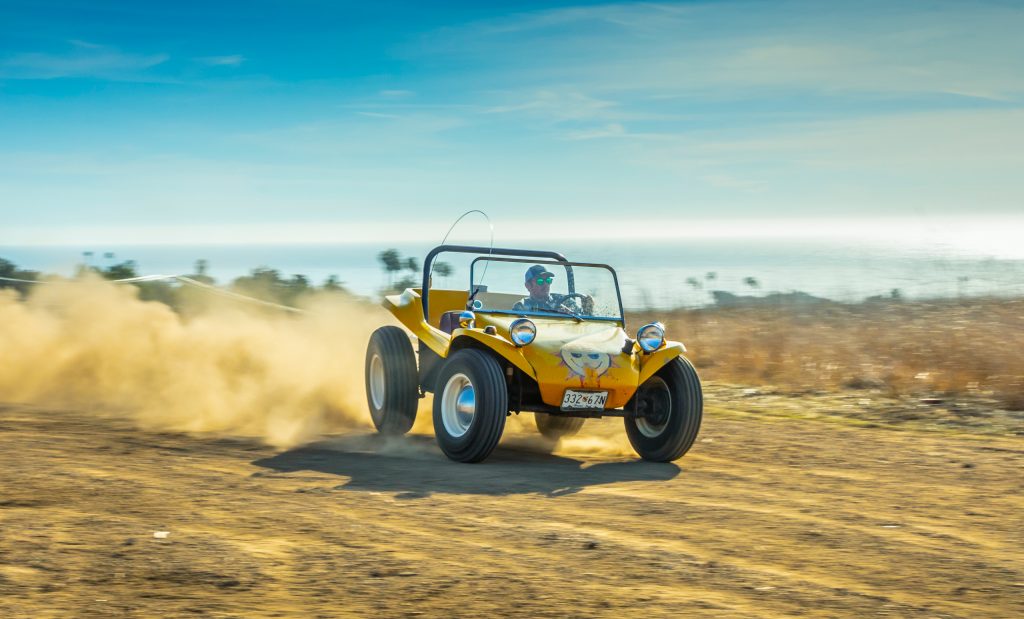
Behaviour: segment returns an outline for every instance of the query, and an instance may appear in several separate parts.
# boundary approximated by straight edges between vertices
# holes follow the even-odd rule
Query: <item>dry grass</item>
[[[749,384],[769,384],[790,391],[877,388],[896,394],[990,394],[1009,410],[1024,410],[1024,299],[980,299],[903,302],[868,302],[851,305],[828,303],[806,306],[788,305],[680,310],[658,315],[646,312],[631,315],[631,329],[649,319],[659,318],[668,325],[670,339],[682,340],[688,348],[688,355],[706,379]]]

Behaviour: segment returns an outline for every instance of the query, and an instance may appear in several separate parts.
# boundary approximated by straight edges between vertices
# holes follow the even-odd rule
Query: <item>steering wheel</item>
[[[563,296],[559,301],[559,306],[570,310],[574,310],[566,303],[579,298],[582,309],[582,313],[589,315],[593,313],[594,303],[593,299],[591,296],[579,293],[570,293]]]

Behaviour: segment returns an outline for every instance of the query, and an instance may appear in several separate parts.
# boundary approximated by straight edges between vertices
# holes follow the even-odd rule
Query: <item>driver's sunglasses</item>
[[[553,277],[538,277],[536,280],[537,285],[544,285],[553,283]]]

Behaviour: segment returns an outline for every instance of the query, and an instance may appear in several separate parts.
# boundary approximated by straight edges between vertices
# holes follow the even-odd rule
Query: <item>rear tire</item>
[[[465,349],[456,352],[447,359],[440,370],[434,396],[433,419],[436,439],[443,452],[452,460],[469,463],[483,461],[497,445],[502,435],[508,410],[507,388],[502,368],[492,355],[475,349]]]
[[[378,329],[371,336],[366,355],[365,370],[365,380],[367,399],[373,423],[379,432],[390,435],[402,435],[410,430],[415,420],[419,397],[416,358],[409,338],[403,330],[394,326],[386,326]]]
[[[702,418],[702,392],[698,375],[689,361],[679,356],[660,370],[639,388],[627,408],[633,413],[625,417],[625,429],[631,445],[644,460],[666,462],[676,460],[690,449],[699,431]]]
[[[535,413],[535,421],[538,431],[546,438],[552,441],[556,441],[577,434],[585,422],[585,418],[560,416],[543,413]]]

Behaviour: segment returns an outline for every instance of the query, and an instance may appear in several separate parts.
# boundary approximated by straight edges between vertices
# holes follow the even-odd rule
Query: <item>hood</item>
[[[637,355],[622,352],[628,336],[619,323],[539,317],[528,317],[537,326],[537,336],[534,342],[519,349],[535,371],[543,400],[551,406],[560,406],[565,389],[598,390],[609,390],[608,408],[622,407],[637,387],[639,375]],[[479,313],[476,326],[494,325],[503,337],[509,338],[509,326],[518,316],[496,315]]]

